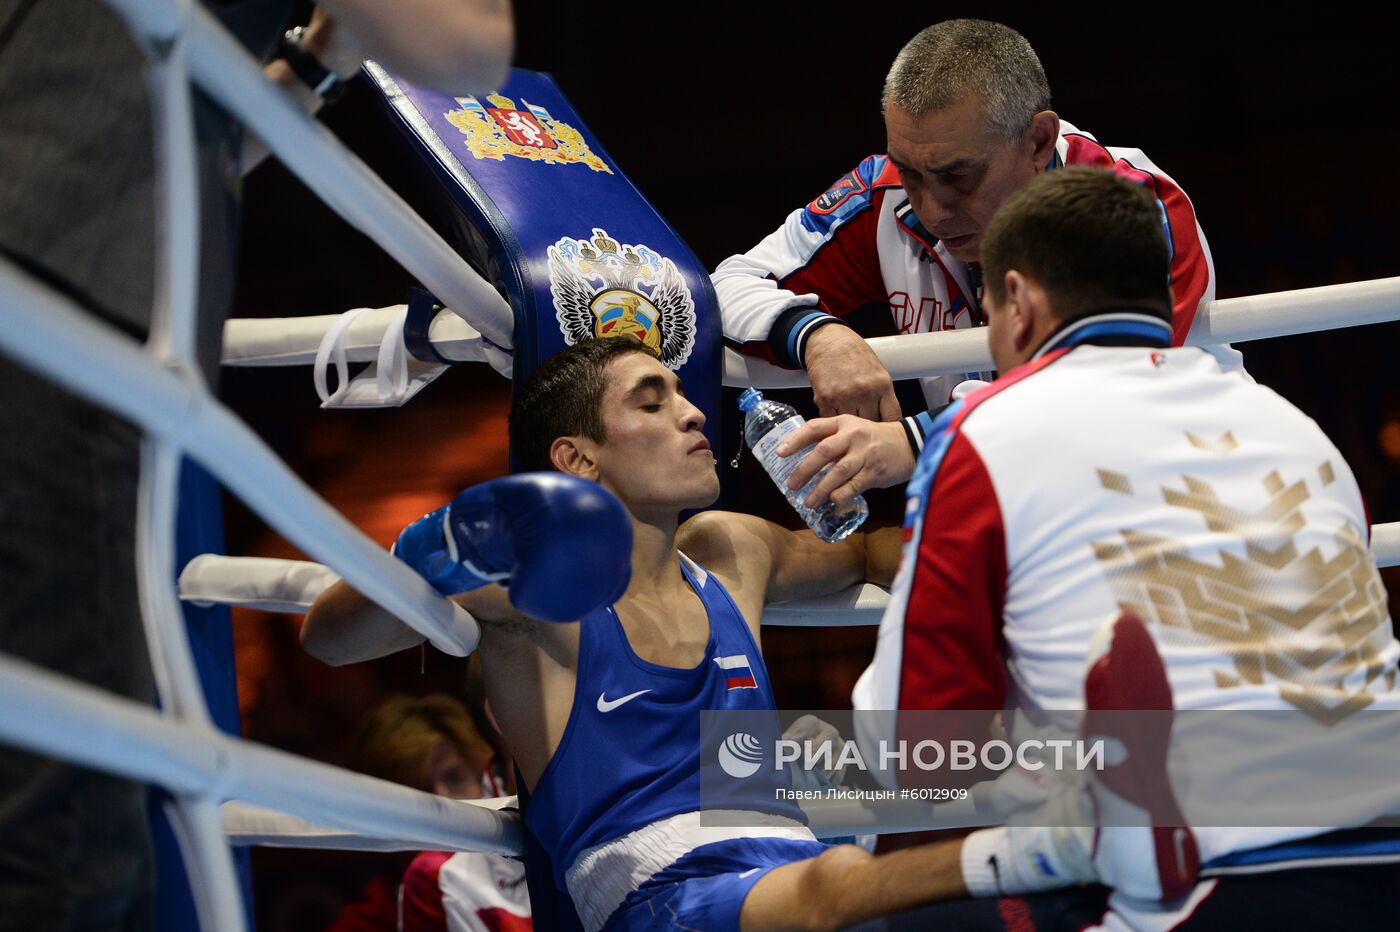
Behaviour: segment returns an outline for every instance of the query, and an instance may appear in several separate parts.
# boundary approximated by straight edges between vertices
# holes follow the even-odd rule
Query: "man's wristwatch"
[[[285,32],[279,44],[278,56],[284,60],[302,83],[329,104],[340,98],[348,87],[349,82],[341,79],[304,48],[302,42],[306,26],[297,26]]]

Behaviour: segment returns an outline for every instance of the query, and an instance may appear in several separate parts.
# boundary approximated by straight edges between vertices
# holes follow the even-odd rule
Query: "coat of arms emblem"
[[[566,123],[554,119],[545,108],[522,99],[518,107],[513,99],[494,93],[485,97],[485,103],[473,96],[455,98],[460,108],[443,116],[465,136],[467,149],[474,158],[504,161],[506,155],[554,164],[582,163],[594,171],[612,173],[610,168],[589,147],[578,130]]]
[[[547,249],[550,284],[558,320],[567,343],[573,345],[587,339],[631,335],[656,351],[662,363],[674,371],[688,360],[697,335],[694,302],[684,278],[673,262],[641,244],[622,244],[610,238],[604,229],[594,228],[592,240],[563,238]]]

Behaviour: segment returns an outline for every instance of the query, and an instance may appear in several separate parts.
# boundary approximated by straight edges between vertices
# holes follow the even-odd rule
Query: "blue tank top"
[[[696,563],[681,555],[681,571],[707,611],[711,632],[704,656],[696,668],[684,669],[652,664],[635,654],[611,605],[582,618],[575,698],[562,739],[529,799],[524,821],[552,857],[556,883],[564,890],[564,874],[581,852],[673,815],[700,810],[701,711],[767,711],[775,707],[765,665],[747,623],[723,585]],[[800,807],[775,801],[770,806],[747,805],[806,823]]]

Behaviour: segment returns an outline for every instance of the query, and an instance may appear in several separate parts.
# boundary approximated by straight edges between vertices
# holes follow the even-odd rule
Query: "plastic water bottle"
[[[791,490],[786,486],[787,479],[809,454],[814,444],[785,457],[776,454],[776,446],[806,422],[791,406],[763,398],[761,392],[749,387],[739,397],[739,408],[745,413],[744,436],[748,445],[783,494],[817,536],[828,543],[844,539],[863,523],[868,515],[868,507],[863,497],[857,495],[851,503],[841,507],[830,500],[821,508],[809,508],[803,501],[826,474],[830,466],[821,470],[800,490]]]

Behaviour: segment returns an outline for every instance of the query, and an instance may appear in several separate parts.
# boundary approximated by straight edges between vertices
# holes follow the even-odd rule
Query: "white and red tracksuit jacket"
[[[955,259],[924,229],[910,208],[894,167],[885,155],[870,156],[807,206],[792,212],[782,226],[749,251],[723,260],[712,276],[720,306],[724,336],[750,352],[791,368],[801,364],[800,342],[808,331],[799,325],[791,333],[773,334],[775,322],[788,311],[809,306],[839,317],[872,302],[888,302],[898,333],[918,333],[978,326],[982,319],[967,264]],[[1051,169],[1064,165],[1098,165],[1151,188],[1162,208],[1163,223],[1171,251],[1171,284],[1175,298],[1173,345],[1182,345],[1200,303],[1215,298],[1215,281],[1210,251],[1187,194],[1139,150],[1104,147],[1090,135],[1063,121]],[[948,403],[950,390],[961,378],[938,377],[924,380],[924,394],[931,409]],[[1225,350],[1222,359],[1240,365],[1234,350]]]
[[[497,855],[472,852],[422,852],[414,860],[405,874],[400,893],[400,929],[404,932],[529,932],[533,926],[523,863]]]
[[[1325,809],[1331,826],[1361,825],[1400,808],[1400,783],[1380,776],[1394,773],[1399,645],[1392,632],[1384,589],[1368,549],[1370,523],[1350,467],[1315,423],[1285,400],[1198,348],[1171,348],[1167,324],[1135,313],[1087,318],[1061,330],[1031,361],[949,407],[936,422],[909,485],[903,557],[880,630],[875,658],[853,691],[856,710],[1081,710],[1089,642],[1103,623],[1130,609],[1146,622],[1165,665],[1178,714],[1197,710],[1292,711],[1286,732],[1273,742],[1246,732],[1214,759],[1175,761],[1184,765],[1190,798],[1210,811],[1216,800],[1243,800],[1244,810],[1220,809],[1197,832],[1202,863],[1325,831],[1329,823],[1290,827],[1287,819]],[[1229,821],[1290,791],[1310,802],[1242,828]],[[1325,768],[1332,734],[1349,760],[1375,761],[1334,774]],[[1187,721],[1222,730],[1252,717],[1197,716]],[[1312,741],[1303,768],[1296,757],[1299,740]],[[1373,726],[1388,736],[1370,740]]]
[[[533,927],[531,908],[523,862],[498,855],[478,852],[446,852],[426,851],[418,854],[405,872],[398,891],[398,932],[530,932]],[[504,788],[493,762],[482,774],[482,793],[487,798],[504,796]]]

